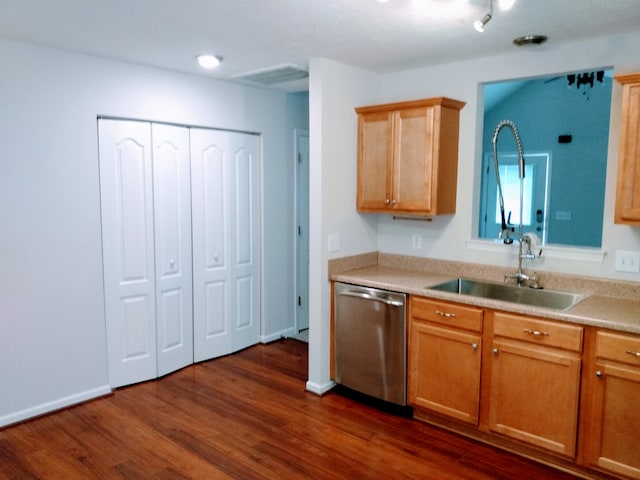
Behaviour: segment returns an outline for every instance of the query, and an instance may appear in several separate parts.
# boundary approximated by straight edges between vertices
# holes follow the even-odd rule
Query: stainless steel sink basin
[[[575,305],[586,297],[583,295],[559,291],[540,289],[534,289],[527,287],[461,278],[457,278],[451,281],[427,287],[429,289],[497,300],[558,310],[565,310]]]

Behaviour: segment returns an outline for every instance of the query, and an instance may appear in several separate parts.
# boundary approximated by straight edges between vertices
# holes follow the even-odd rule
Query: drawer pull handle
[[[534,336],[549,336],[549,333],[547,332],[542,332],[537,330],[525,329],[524,328],[523,332]]]
[[[640,351],[636,352],[632,351],[628,349],[626,350],[626,354],[632,355],[640,358]]]
[[[448,318],[455,318],[457,314],[453,313],[443,312],[438,310],[437,309],[435,313],[440,316],[442,316]]]

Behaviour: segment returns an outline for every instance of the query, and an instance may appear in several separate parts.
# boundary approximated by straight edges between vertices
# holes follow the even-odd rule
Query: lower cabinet
[[[575,457],[577,438],[583,328],[579,326],[565,325],[522,316],[499,313],[494,313],[491,366],[490,364],[489,427],[491,431],[570,457]]]
[[[591,430],[587,439],[586,458],[589,465],[617,474],[640,480],[640,337],[604,331],[598,331],[595,336],[595,353],[592,360],[593,364],[588,379],[591,403],[589,410],[588,424]]]
[[[589,478],[607,478],[640,479],[640,336],[547,319],[486,309],[416,296],[409,297],[408,399],[415,417],[559,467]]]
[[[482,325],[482,310],[445,303],[431,301],[416,297],[411,300],[410,340],[409,353],[409,403],[476,425],[478,425],[481,365]]]

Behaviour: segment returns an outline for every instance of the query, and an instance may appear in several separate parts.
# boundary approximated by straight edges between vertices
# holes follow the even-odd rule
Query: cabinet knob
[[[398,203],[397,202],[394,198],[391,202],[392,206],[394,206]]]
[[[478,345],[477,343],[473,343],[472,342],[471,347],[473,350],[477,350],[478,349]]]
[[[385,199],[385,205],[389,205],[391,203],[390,199],[386,198],[388,199]]]
[[[492,351],[493,354],[498,354],[499,352],[498,348],[493,348]]]
[[[595,372],[596,377],[601,378],[603,375],[602,371],[599,370]]]

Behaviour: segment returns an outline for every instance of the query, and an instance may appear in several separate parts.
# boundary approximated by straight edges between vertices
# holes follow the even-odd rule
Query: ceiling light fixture
[[[547,41],[547,36],[543,35],[525,35],[515,38],[513,41],[514,44],[518,46],[532,46],[539,45]]]
[[[493,5],[494,1],[496,2],[500,10],[506,11],[512,8],[516,0],[488,0],[489,8],[489,12],[484,15],[481,19],[474,22],[474,28],[479,32],[483,32],[486,25],[493,17]]]
[[[515,1],[516,0],[496,0],[500,9],[504,11],[508,10],[514,5]]]
[[[474,28],[479,32],[483,32],[484,30],[485,25],[491,20],[492,16],[489,12],[483,18],[474,22]]]
[[[489,0],[489,12],[484,15],[481,19],[474,22],[474,27],[478,32],[482,33],[484,30],[484,28],[488,22],[492,19],[493,13],[493,1]]]
[[[196,60],[200,66],[207,69],[211,69],[215,68],[222,62],[223,58],[219,56],[211,54],[202,54],[197,56],[196,55]]]

